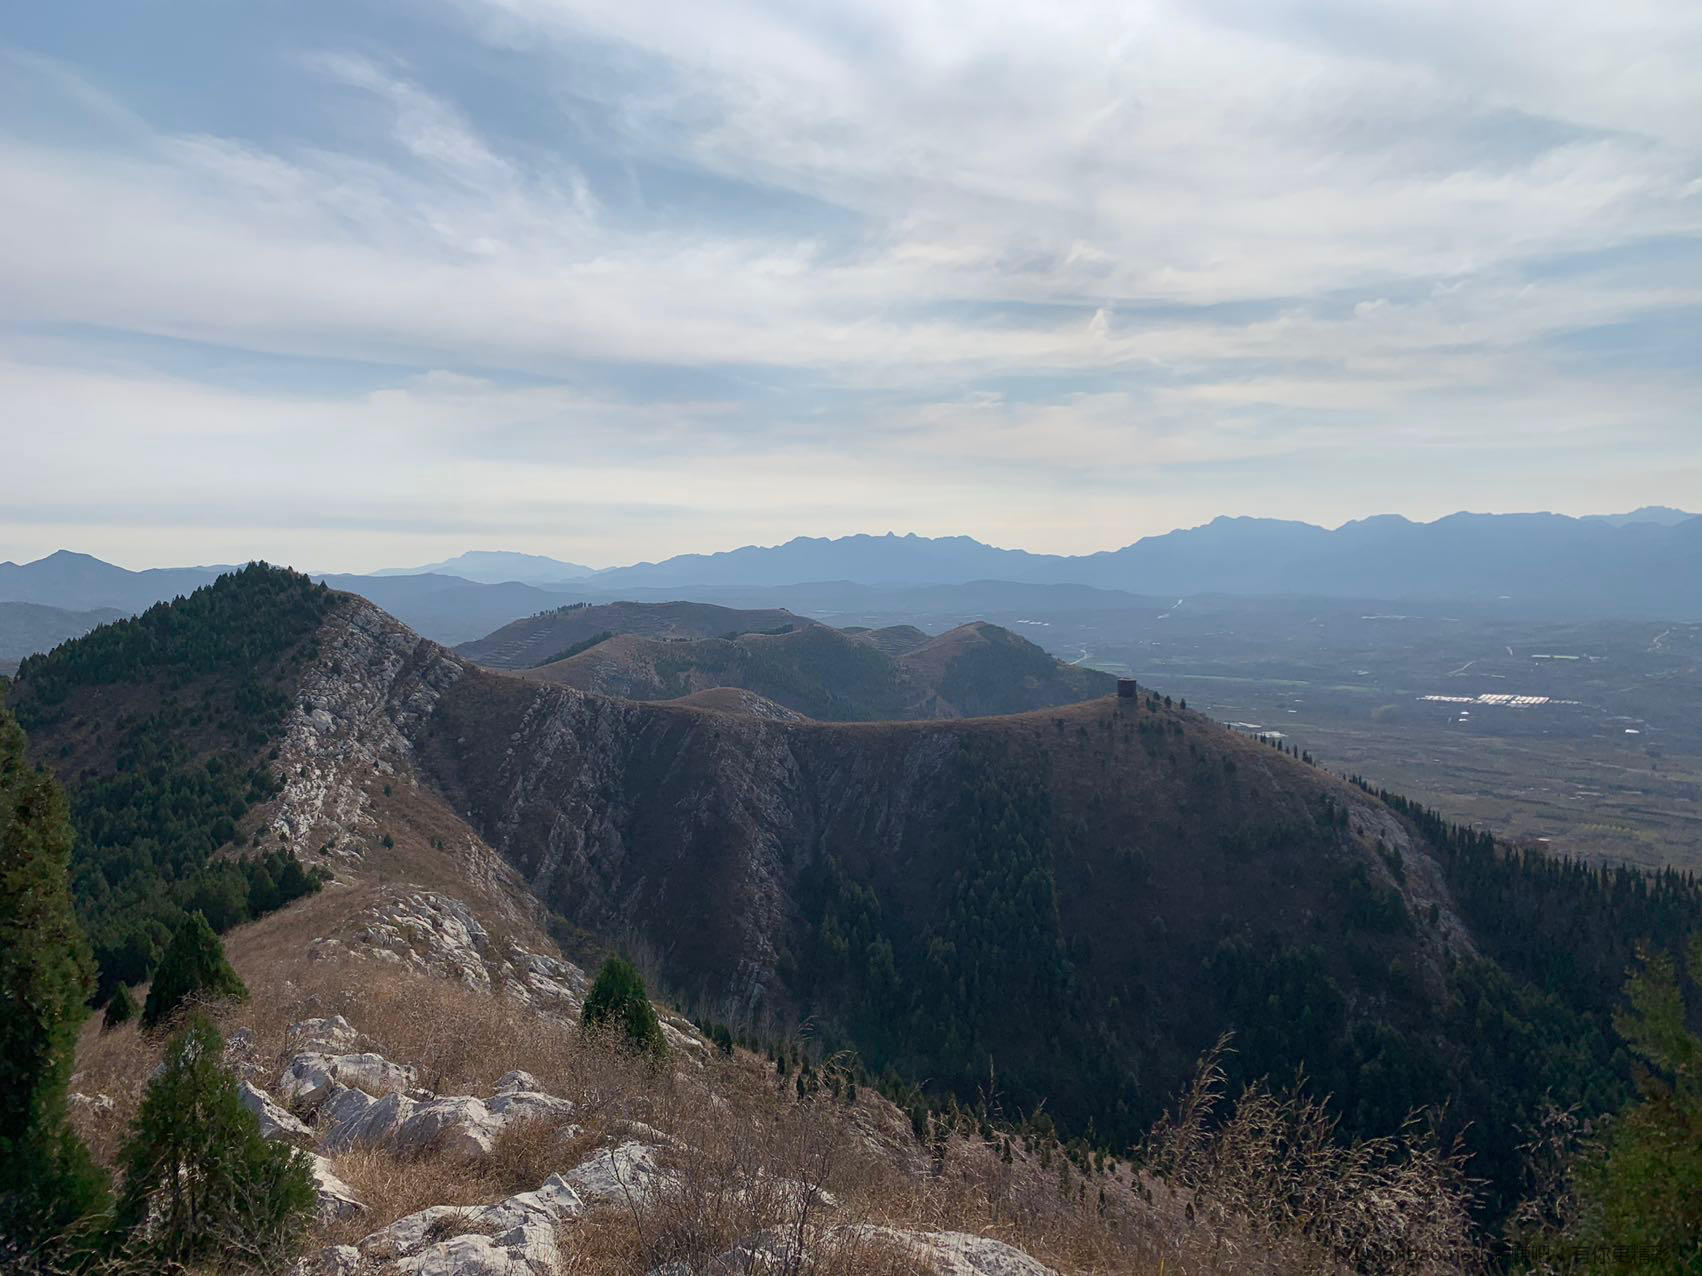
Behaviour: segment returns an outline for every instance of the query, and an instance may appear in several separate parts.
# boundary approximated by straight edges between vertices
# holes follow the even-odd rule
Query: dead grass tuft
[[[578,1163],[573,1157],[583,1144],[578,1134],[555,1119],[537,1117],[511,1121],[503,1126],[493,1141],[492,1150],[486,1166],[487,1175],[508,1194],[533,1190],[553,1173]]]

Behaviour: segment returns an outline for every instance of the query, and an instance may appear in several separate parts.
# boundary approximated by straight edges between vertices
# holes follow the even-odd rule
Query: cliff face
[[[488,846],[547,909],[589,932],[653,953],[673,986],[733,1017],[812,1019],[822,1032],[906,1071],[973,1088],[972,1060],[994,1058],[1016,1093],[1086,1119],[1096,1100],[1065,1088],[1110,1087],[1132,1121],[1177,1083],[1200,1050],[1252,1011],[1238,999],[1246,970],[1305,963],[1302,996],[1326,998],[1341,1034],[1363,1019],[1435,1048],[1429,1027],[1445,997],[1445,954],[1472,951],[1428,850],[1383,804],[1313,768],[1178,709],[1105,700],[1013,717],[929,723],[825,724],[623,701],[478,670],[432,644],[408,639],[355,607],[319,664],[332,686],[365,685],[354,708],[314,703],[314,676],[302,681],[316,742],[365,740],[468,826],[468,844]],[[1272,1067],[1296,1064],[1286,1038],[1270,1046]]]

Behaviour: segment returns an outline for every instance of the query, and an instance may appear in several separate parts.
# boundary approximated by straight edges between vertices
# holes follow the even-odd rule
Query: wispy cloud
[[[444,510],[440,541],[506,526],[516,545],[605,562],[860,525],[967,532],[1050,550],[1096,548],[1229,510],[1336,519],[1372,512],[1681,501],[1702,477],[1693,431],[1702,371],[1623,334],[1702,329],[1702,18],[1693,5],[1345,4],[935,5],[447,0],[420,16],[360,5],[217,13],[186,54],[161,41],[119,63],[79,34],[75,13],[38,13],[11,33],[10,135],[0,143],[0,316],[13,338],[0,386],[39,494],[0,526],[25,554],[58,544],[52,510],[172,511],[210,484],[245,491],[244,509],[367,511],[367,538],[342,534],[321,551],[357,566],[425,506]],[[185,78],[178,57],[220,55],[225,75]],[[1140,502],[1102,467],[1143,476]],[[275,370],[228,384],[231,362]]]

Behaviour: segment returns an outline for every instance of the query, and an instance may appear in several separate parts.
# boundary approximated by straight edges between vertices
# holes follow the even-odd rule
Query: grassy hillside
[[[661,638],[704,638],[730,636],[750,632],[772,632],[815,624],[784,610],[745,610],[691,602],[649,604],[618,602],[606,604],[575,604],[515,621],[478,640],[461,644],[456,652],[488,668],[525,669],[556,662],[583,648],[591,640],[622,633]]]
[[[522,672],[531,679],[629,699],[669,701],[715,688],[744,689],[822,722],[935,719],[1008,713],[1069,703],[1107,693],[1114,683],[1108,675],[1063,664],[1038,647],[1000,627],[976,622],[932,638],[908,626],[884,630],[840,630],[801,620],[772,632],[753,631],[711,638],[657,637],[593,632],[563,654],[563,658]],[[603,613],[594,623],[620,623],[604,609],[584,609]]]

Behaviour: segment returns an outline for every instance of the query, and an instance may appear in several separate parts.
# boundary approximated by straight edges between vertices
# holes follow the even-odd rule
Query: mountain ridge
[[[1145,594],[1213,593],[1378,598],[1505,598],[1528,605],[1640,609],[1702,616],[1702,519],[1656,522],[1580,518],[1542,513],[1485,515],[1460,512],[1425,524],[1390,514],[1349,522],[1333,530],[1291,520],[1224,515],[1198,526],[1143,538],[1123,547],[1074,557],[995,548],[965,537],[857,536],[829,540],[800,537],[772,547],[748,546],[712,555],[697,554],[600,572],[585,583],[599,588],[710,585],[772,586],[840,579],[876,584],[960,584],[976,578],[1032,584],[1073,584]],[[1575,584],[1581,574],[1600,586],[1593,601],[1581,599]]]
[[[1612,1073],[1602,1021],[1545,1001],[1484,956],[1493,928],[1513,919],[1526,966],[1545,961],[1553,908],[1525,917],[1454,891],[1487,881],[1483,842],[1148,693],[1008,716],[929,722],[827,723],[617,699],[479,668],[353,596],[332,594],[274,569],[251,568],[139,622],[126,622],[27,663],[8,697],[29,720],[35,757],[60,771],[82,811],[138,731],[174,785],[189,777],[171,753],[231,718],[218,775],[277,758],[276,776],[208,812],[308,863],[357,874],[402,846],[490,848],[532,901],[582,931],[642,946],[681,995],[735,1022],[811,1023],[825,1044],[856,1048],[874,1072],[887,1067],[971,1100],[992,1059],[1008,1102],[1122,1142],[1136,1136],[1218,1033],[1234,1027],[1241,1076],[1287,1075],[1302,1061],[1352,1130],[1394,1130],[1410,1111],[1458,1095],[1488,1172],[1507,1190],[1507,1158],[1538,1091],[1515,1087],[1526,1066],[1486,1051],[1533,1052],[1546,1090],[1572,1102]],[[1471,1022],[1523,1024],[1511,1038],[1469,1030]],[[1600,953],[1616,982],[1624,965],[1619,941]],[[266,708],[243,735],[244,698]],[[262,608],[272,597],[291,623],[281,629]],[[251,687],[257,650],[272,671]],[[99,705],[136,705],[116,720]]]
[[[413,568],[383,568],[366,574],[375,577],[439,574],[455,576],[480,583],[495,584],[512,582],[539,585],[557,584],[595,574],[596,569],[540,555],[505,551],[475,550],[464,552],[451,558]]]
[[[1654,506],[1627,515],[1574,517],[1549,514],[1453,514],[1426,524],[1388,514],[1346,523],[1333,531],[1290,520],[1222,516],[1198,527],[1143,538],[1121,548],[1072,557],[996,548],[967,537],[869,536],[810,538],[608,569],[546,586],[520,581],[483,582],[433,573],[369,575],[330,573],[318,577],[369,597],[442,642],[458,643],[480,638],[514,619],[576,601],[606,601],[681,592],[714,595],[849,582],[848,589],[944,587],[1006,582],[1013,588],[1100,590],[1105,596],[1086,605],[1128,606],[1128,596],[1244,595],[1467,603],[1534,615],[1692,620],[1702,618],[1702,518]],[[138,573],[64,550],[33,562],[0,564],[0,599],[82,610],[107,607],[132,612],[211,582],[223,568],[152,568]],[[751,604],[749,594],[725,600]]]
[[[890,631],[851,633],[804,621],[777,631],[758,629],[712,637],[656,637],[632,632],[592,634],[588,646],[563,659],[514,671],[530,680],[643,701],[679,700],[722,689],[747,691],[793,712],[822,721],[916,720],[987,716],[1062,705],[1111,693],[1116,681],[1111,675],[1063,664],[1022,637],[987,622],[972,622],[933,637],[913,631],[917,639]]]

